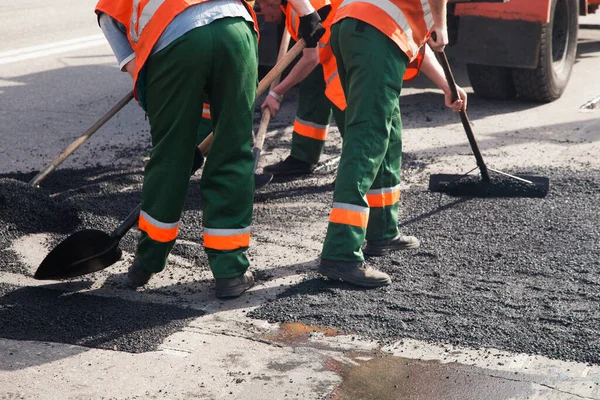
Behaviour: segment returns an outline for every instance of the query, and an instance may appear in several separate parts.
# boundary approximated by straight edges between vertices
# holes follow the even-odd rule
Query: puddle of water
[[[359,357],[352,357],[360,365],[354,366],[331,359],[327,364],[328,369],[341,375],[343,380],[329,398],[336,400],[389,400],[405,399],[418,400],[450,399],[471,400],[502,400],[531,398],[531,394],[536,394],[531,383],[507,372],[492,371],[454,363],[443,364],[435,361],[425,361],[408,359],[379,354],[370,360],[364,361]]]
[[[289,343],[297,343],[307,341],[310,336],[314,333],[319,333],[327,337],[337,336],[343,334],[338,329],[322,327],[320,326],[307,325],[297,322],[292,323],[282,323],[277,331],[274,335],[266,336],[265,339],[278,342]]]

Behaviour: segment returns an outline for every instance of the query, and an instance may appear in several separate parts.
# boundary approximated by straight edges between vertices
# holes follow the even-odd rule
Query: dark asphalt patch
[[[0,337],[7,339],[54,342],[135,353],[147,352],[156,350],[165,338],[180,330],[192,319],[203,315],[202,311],[161,304],[135,302],[122,299],[67,292],[40,287],[18,287],[0,283]]]
[[[600,238],[600,171],[580,173],[541,169],[536,175],[550,176],[553,186],[547,198],[452,198],[420,189],[403,191],[399,222],[404,232],[418,236],[422,241],[421,249],[368,260],[372,265],[392,275],[393,283],[390,287],[373,290],[355,289],[344,283],[327,281],[311,272],[308,279],[284,292],[275,300],[253,311],[248,315],[274,322],[299,322],[353,332],[388,343],[405,337],[472,347],[492,347],[505,350],[600,364],[600,261],[598,257]]]
[[[497,174],[491,173],[491,178],[489,182],[484,182],[479,175],[460,176],[440,174],[430,176],[430,187],[431,191],[441,192],[454,197],[524,197],[541,198],[546,196],[549,190],[548,180],[543,177],[537,177],[525,175],[521,175],[522,178],[532,182],[530,183]]]

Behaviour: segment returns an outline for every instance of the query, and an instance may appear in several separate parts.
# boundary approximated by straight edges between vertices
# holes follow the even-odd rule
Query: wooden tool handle
[[[271,116],[270,111],[267,106],[263,111],[260,124],[255,138],[254,149],[259,149],[255,153],[255,171],[258,164],[260,153],[263,147]],[[277,58],[277,64],[286,57],[287,52],[291,38],[289,31],[285,28],[282,38]],[[281,73],[276,75],[270,85],[271,90],[275,88],[279,84],[281,76]]]
[[[474,155],[481,174],[482,180],[486,182],[490,182],[490,177],[488,169],[484,161],[476,139],[468,116],[464,107],[460,112],[461,121],[469,142],[471,148]],[[459,96],[456,83],[446,55],[444,51],[440,52],[435,52],[444,72],[447,81],[452,95],[452,103],[459,99]],[[435,32],[432,32],[432,38],[436,41],[436,36]]]
[[[94,133],[98,130],[134,98],[133,92],[130,92],[117,103],[87,130],[85,131],[83,135],[78,138],[66,147],[61,154],[35,176],[28,184],[32,186],[37,186],[54,170],[91,137]]]

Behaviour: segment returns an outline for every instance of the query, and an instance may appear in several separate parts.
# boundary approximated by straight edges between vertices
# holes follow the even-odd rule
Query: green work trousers
[[[169,253],[173,246],[188,187],[196,144],[206,136],[206,124],[202,117],[203,102],[208,98],[211,108],[212,125],[215,136],[201,176],[201,189],[205,248],[214,278],[231,278],[245,273],[249,263],[245,255],[249,240],[240,240],[240,231],[245,239],[251,223],[254,188],[252,142],[252,128],[257,79],[257,35],[249,24],[241,18],[223,18],[188,32],[164,49],[150,57],[145,67],[143,92],[151,128],[152,148],[150,159],[145,169],[140,222],[141,235],[138,245],[137,256],[148,271],[159,272],[164,268]],[[208,231],[211,231],[211,243],[208,247]]]
[[[292,139],[292,144],[291,155],[295,158],[311,164],[317,164],[324,147],[328,130],[332,115],[334,116],[343,137],[343,130],[344,112],[335,106],[325,95],[326,86],[322,66],[318,65],[300,84],[298,106]]]
[[[344,138],[340,163],[337,174],[333,207],[321,257],[328,260],[355,262],[364,260],[361,248],[364,240],[383,240],[395,237],[398,233],[398,204],[402,148],[402,130],[399,100],[404,74],[408,64],[408,58],[391,39],[372,26],[352,18],[346,18],[332,26],[331,41],[347,103]]]

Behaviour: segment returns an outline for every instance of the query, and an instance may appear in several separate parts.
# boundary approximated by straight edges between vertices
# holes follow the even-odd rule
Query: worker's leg
[[[264,167],[264,171],[278,176],[310,174],[318,162],[324,147],[332,114],[332,104],[325,95],[325,84],[323,76],[323,68],[319,65],[300,83],[298,106],[292,138],[292,146],[290,156],[279,162]]]
[[[211,267],[215,278],[231,278],[243,275],[249,265],[245,252],[249,245],[254,191],[254,184],[252,144],[252,128],[257,82],[258,63],[257,58],[257,36],[248,23],[239,18],[224,18],[210,24],[211,38],[214,48],[214,55],[207,91],[209,98],[215,136],[203,170],[201,181],[204,235],[204,243]]]
[[[174,244],[187,191],[193,162],[197,134],[201,119],[202,96],[211,65],[211,60],[213,51],[208,28],[202,27],[190,31],[150,58],[146,66],[145,87],[147,110],[151,127],[152,149],[149,161],[145,168],[144,181],[142,192],[142,209],[139,225],[142,232],[138,246],[137,257],[146,271],[159,272],[165,267],[167,257]]]
[[[311,73],[300,85],[299,92],[298,108],[294,124],[294,129],[292,139],[291,155],[295,158],[310,164],[317,164],[325,144],[332,113],[331,108],[331,103],[325,95],[325,84],[323,74],[323,69],[320,64]]]
[[[345,118],[346,114],[344,109],[344,111],[341,110],[333,104],[331,104],[333,115],[334,118],[339,131],[342,138],[344,137],[345,127]]]
[[[346,120],[341,159],[334,192],[334,202],[321,259],[348,262],[359,262],[364,260],[361,248],[365,238],[369,214],[369,205],[366,197],[386,157],[390,143],[395,155],[401,147],[400,130],[392,134],[392,127],[399,111],[398,101],[402,85],[402,79],[409,60],[388,37],[370,25],[353,19],[347,18],[332,27],[332,46],[338,62],[338,68],[347,99]],[[392,170],[383,169],[381,178],[387,182],[396,182],[399,178],[393,176]],[[385,212],[385,218],[393,221],[392,209]]]
[[[400,180],[402,149],[402,129],[399,105],[396,100],[389,127],[390,134],[387,151],[371,187],[366,194],[366,199],[370,208],[369,219],[366,236],[366,240],[384,240],[396,237],[398,233],[397,220],[398,222],[398,207],[400,196]]]

